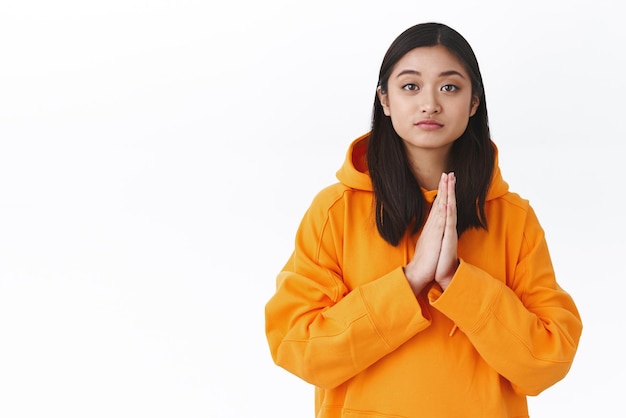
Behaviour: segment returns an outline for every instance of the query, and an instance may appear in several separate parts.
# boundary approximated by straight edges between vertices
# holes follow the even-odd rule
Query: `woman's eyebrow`
[[[439,77],[444,77],[449,76],[456,75],[462,78],[465,78],[461,72],[454,70],[447,70],[449,71],[444,71],[439,74]],[[420,72],[416,70],[407,69],[402,71],[395,77],[397,78],[404,75],[413,75],[422,76],[421,72]]]

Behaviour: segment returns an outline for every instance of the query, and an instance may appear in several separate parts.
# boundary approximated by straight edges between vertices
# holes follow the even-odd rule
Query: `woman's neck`
[[[419,185],[426,190],[437,190],[442,173],[449,171],[449,160],[450,148],[446,149],[418,150],[407,150],[410,165],[413,173]]]

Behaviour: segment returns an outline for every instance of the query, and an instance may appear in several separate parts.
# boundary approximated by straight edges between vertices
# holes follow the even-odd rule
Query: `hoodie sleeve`
[[[318,196],[305,215],[298,229],[294,253],[278,276],[276,291],[265,307],[266,334],[272,356],[275,363],[313,385],[323,388],[334,388],[357,374],[389,353],[430,324],[421,307],[428,303],[425,299],[417,301],[400,266],[379,278],[353,289],[348,289],[342,279],[341,262],[344,211],[341,195],[328,202],[328,196]]]
[[[462,260],[452,281],[443,294],[440,289],[432,288],[428,296],[431,305],[453,320],[459,329],[463,331],[486,362],[512,383],[516,392],[527,395],[536,395],[560,380],[568,373],[577,349],[582,330],[582,323],[577,309],[571,297],[557,284],[544,234],[533,210],[529,207],[525,223],[518,260],[513,278],[507,278],[506,283],[493,277],[483,270]]]

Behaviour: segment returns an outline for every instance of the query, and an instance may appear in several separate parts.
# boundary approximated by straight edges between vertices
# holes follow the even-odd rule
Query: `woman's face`
[[[395,65],[388,81],[387,91],[383,93],[379,88],[378,94],[385,114],[390,117],[395,131],[404,141],[408,151],[412,153],[417,151],[439,149],[448,152],[456,139],[462,135],[468,124],[470,117],[474,115],[479,105],[478,98],[473,96],[470,76],[459,60],[443,46],[414,48],[403,56]]]

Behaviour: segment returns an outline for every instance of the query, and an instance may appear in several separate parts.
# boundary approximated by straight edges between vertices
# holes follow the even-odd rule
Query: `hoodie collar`
[[[336,174],[337,179],[346,186],[354,189],[366,191],[373,191],[371,180],[367,168],[367,161],[366,157],[369,133],[367,133],[357,138],[350,144],[343,164]],[[498,150],[496,145],[492,142],[494,148],[496,153],[494,169],[492,180],[487,195],[487,200],[491,200],[501,196],[507,193],[509,189],[507,183],[503,180],[499,166],[498,159]],[[430,201],[436,194],[436,190],[430,191],[423,189],[425,197]]]

